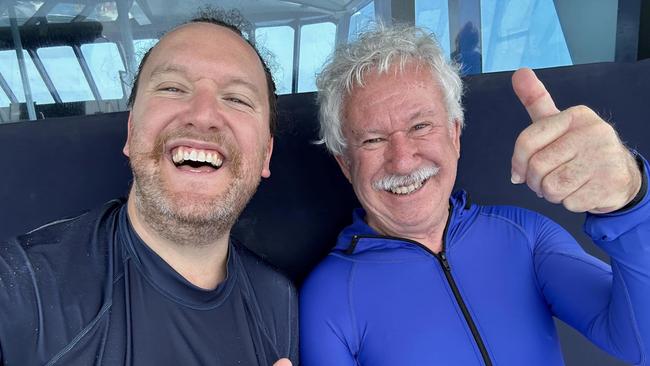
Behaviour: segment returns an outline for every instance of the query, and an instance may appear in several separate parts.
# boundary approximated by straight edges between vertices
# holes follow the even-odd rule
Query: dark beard
[[[137,152],[131,155],[131,166],[134,174],[135,206],[145,222],[156,233],[165,239],[183,246],[205,246],[229,234],[230,230],[256,190],[261,177],[247,177],[251,172],[244,171],[240,151],[218,133],[209,136],[205,134],[198,135],[187,131],[177,131],[169,135],[159,136],[152,152]],[[189,193],[184,194],[168,192],[161,181],[159,165],[163,158],[165,142],[172,138],[193,138],[199,140],[213,142],[225,148],[229,157],[228,165],[234,179],[224,193],[215,197],[210,197]],[[154,168],[149,168],[152,161]]]

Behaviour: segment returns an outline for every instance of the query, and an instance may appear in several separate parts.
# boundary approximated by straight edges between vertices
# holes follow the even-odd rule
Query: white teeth
[[[219,167],[223,164],[223,160],[218,155],[214,155],[212,164],[217,167]]]
[[[421,181],[412,184],[408,186],[404,186],[394,187],[390,189],[390,193],[391,192],[395,194],[404,195],[409,194],[419,189],[423,185],[423,181]]]
[[[177,150],[173,153],[172,158],[173,162],[178,164],[179,163],[182,161],[182,156],[181,158],[182,153],[179,148],[179,150]]]
[[[197,150],[185,147],[178,147],[172,154],[172,160],[175,164],[179,165],[186,161],[206,162],[217,168],[221,167],[223,163],[223,160],[219,153],[202,150]]]

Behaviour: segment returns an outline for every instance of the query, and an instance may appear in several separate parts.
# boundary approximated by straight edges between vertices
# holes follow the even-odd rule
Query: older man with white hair
[[[534,122],[516,140],[512,161],[512,183],[526,183],[537,195],[575,212],[587,212],[586,230],[596,244],[611,256],[612,267],[586,254],[563,228],[541,215],[517,207],[470,205],[464,192],[452,194],[460,151],[460,136],[463,125],[462,86],[456,66],[448,64],[431,36],[413,26],[380,26],[338,49],[318,79],[322,139],[351,183],[363,208],[355,211],[352,224],[343,230],[333,251],[310,275],[301,293],[301,359],[305,366],[332,365],[563,365],[563,360],[552,316],[562,319],[609,353],[630,363],[650,365],[650,198],[647,193],[648,162],[625,147],[612,127],[585,106],[559,111],[544,86],[528,68],[513,74],[513,88]]]

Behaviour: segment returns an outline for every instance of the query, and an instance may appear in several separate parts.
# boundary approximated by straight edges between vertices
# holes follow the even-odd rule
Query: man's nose
[[[187,123],[199,128],[207,130],[214,129],[218,129],[223,126],[225,117],[223,113],[223,107],[220,102],[214,91],[197,88],[191,97],[189,116]]]
[[[419,165],[419,155],[417,145],[404,133],[396,133],[390,136],[385,154],[385,158],[388,164],[388,169],[395,174],[408,174]]]

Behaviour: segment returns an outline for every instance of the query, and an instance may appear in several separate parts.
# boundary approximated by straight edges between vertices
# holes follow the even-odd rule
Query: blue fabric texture
[[[542,215],[517,207],[468,205],[465,192],[460,191],[452,196],[445,252],[452,276],[493,365],[564,365],[553,317],[557,317],[572,326],[601,348],[630,364],[650,365],[650,196],[647,192],[641,202],[626,211],[607,215],[586,215],[585,232],[611,256],[611,267],[586,253],[562,227]],[[389,365],[485,365],[476,341],[446,278],[439,257],[413,241],[380,236],[364,222],[365,212],[358,208],[353,214],[353,223],[343,230],[334,249],[309,276],[301,291],[301,359],[304,366]],[[649,171],[648,162],[644,160],[646,179]]]

